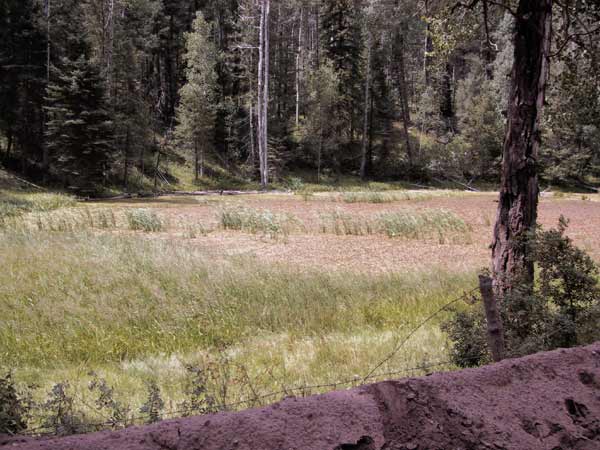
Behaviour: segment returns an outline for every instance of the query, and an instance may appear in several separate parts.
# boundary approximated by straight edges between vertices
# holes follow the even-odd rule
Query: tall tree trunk
[[[249,110],[249,123],[250,131],[249,129],[250,134],[249,139],[250,137],[250,152],[249,159],[253,168],[255,168],[256,160],[255,141],[254,118],[254,105],[251,103]]]
[[[261,185],[263,181],[263,154],[264,150],[262,137],[263,131],[263,108],[262,97],[264,78],[263,71],[264,73],[264,32],[265,10],[264,0],[261,0],[260,11],[259,38],[259,53],[258,68],[257,97],[257,136],[259,151],[259,170]]]
[[[537,172],[537,160],[541,139],[539,126],[544,102],[546,84],[548,72],[552,11],[552,0],[520,0],[517,13],[515,37],[514,60],[511,77],[511,86],[508,109],[508,122],[503,151],[502,178],[497,216],[492,247],[492,262],[495,297],[500,300],[512,291],[518,283],[532,288],[534,276],[533,262],[528,258],[530,251],[525,241],[527,234],[535,229],[539,191]]]
[[[360,174],[361,180],[365,180],[368,175],[367,168],[368,168],[367,153],[367,148],[369,132],[369,116],[370,98],[369,98],[371,87],[371,64],[372,42],[370,34],[367,39],[367,60],[365,84],[365,93],[363,125],[362,146],[361,159]]]
[[[46,45],[46,49],[47,53],[46,58],[46,86],[50,86],[51,64],[51,0],[46,0],[46,36],[47,40]],[[50,161],[50,154],[48,146],[48,142],[44,139],[42,151],[42,167],[44,174],[44,182],[47,175]],[[47,118],[47,114],[44,109],[43,116],[44,123],[43,127],[45,130]]]
[[[414,158],[413,151],[410,140],[409,129],[411,119],[408,100],[408,94],[404,55],[405,51],[404,44],[404,35],[397,29],[396,43],[397,45],[397,51],[398,69],[397,73],[398,79],[398,86],[400,94],[401,109],[406,150],[409,167],[412,168],[414,164]]]
[[[104,34],[108,42],[105,45],[105,53],[104,57],[105,61],[105,74],[107,86],[107,94],[110,100],[113,98],[113,82],[112,78],[113,64],[114,40],[114,30],[115,0],[108,0],[108,11],[106,21],[103,25],[105,29]]]
[[[204,147],[201,147],[200,152],[200,165],[199,176],[201,179],[204,178]]]
[[[261,0],[261,13],[259,37],[259,58],[258,81],[258,132],[259,150],[260,170],[261,188],[266,188],[268,184],[268,103],[269,81],[269,28],[270,0]]]
[[[301,71],[303,58],[302,53],[303,19],[303,9],[300,5],[299,13],[300,17],[299,21],[298,40],[298,44],[296,58],[296,94],[295,117],[295,124],[297,128],[299,126],[300,108],[300,91]]]
[[[126,192],[130,191],[129,190],[129,158],[130,136],[130,127],[128,124],[126,131],[126,139],[124,153],[124,184]]]
[[[154,192],[158,192],[158,180],[160,167],[161,153],[161,149],[159,148],[157,153],[155,165],[154,176],[154,180],[153,185],[154,183]]]
[[[198,143],[196,139],[194,141],[194,177],[195,183],[198,183],[199,179],[199,154]]]
[[[10,158],[12,150],[13,144],[13,133],[11,129],[9,129],[7,133],[7,140],[6,157],[7,162]]]

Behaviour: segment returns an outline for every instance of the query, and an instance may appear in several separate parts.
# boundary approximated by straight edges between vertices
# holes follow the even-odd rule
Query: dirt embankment
[[[5,448],[17,450],[321,450],[381,450],[536,449],[561,450],[574,449],[589,450],[600,449],[600,342],[588,347],[544,353],[481,368],[418,378],[384,382],[347,391],[300,399],[290,398],[267,408],[167,421],[150,426],[51,440],[13,440],[4,442]]]

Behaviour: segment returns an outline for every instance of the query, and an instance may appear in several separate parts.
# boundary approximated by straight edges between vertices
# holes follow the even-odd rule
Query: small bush
[[[159,232],[163,230],[164,226],[163,222],[155,212],[148,209],[134,209],[126,212],[126,216],[128,221],[129,229],[136,231],[153,232]]]
[[[12,435],[17,434],[25,430],[27,426],[28,409],[16,391],[13,381],[10,374],[0,379],[0,434],[8,434]]]
[[[185,399],[182,403],[178,405],[178,409],[184,412],[183,416],[187,416],[212,413],[218,411],[215,398],[209,391],[208,384],[212,374],[210,366],[205,369],[191,365],[186,366],[187,375],[184,389]]]
[[[323,233],[329,233],[339,235],[351,235],[358,236],[374,234],[378,231],[375,229],[376,223],[369,219],[361,216],[354,216],[345,213],[340,210],[337,210],[331,213],[320,215],[320,231]]]
[[[76,410],[73,397],[69,393],[69,383],[59,383],[54,386],[49,394],[47,401],[40,406],[44,418],[42,422],[42,427],[53,435],[60,436],[64,436],[87,433],[95,430],[90,424],[89,420],[79,411]]]
[[[130,423],[129,417],[131,412],[129,406],[123,404],[115,399],[114,394],[114,389],[108,385],[105,379],[101,378],[95,373],[91,371],[90,375],[92,379],[88,387],[91,392],[98,392],[98,397],[95,402],[96,410],[101,412],[106,419],[106,425],[115,428],[122,428],[127,427]]]
[[[589,320],[600,304],[600,287],[598,283],[598,269],[593,260],[582,250],[576,247],[570,238],[565,235],[569,222],[561,216],[557,229],[545,231],[541,230],[537,233],[533,242],[533,257],[539,268],[539,283],[538,294],[548,304],[550,311],[550,329],[563,331],[555,332],[547,344],[553,347],[563,346],[568,347],[577,345],[582,341],[579,331],[582,325]]]
[[[464,311],[456,311],[452,319],[446,322],[442,325],[442,329],[447,333],[449,338],[454,344],[451,349],[451,357],[454,363],[460,367],[475,367],[487,363],[490,359],[486,337],[486,328],[484,312],[482,308],[475,308]]]
[[[287,185],[288,189],[294,192],[302,191],[304,189],[305,185],[302,179],[297,177],[290,177],[287,181]]]
[[[162,415],[165,405],[164,401],[162,398],[160,390],[156,382],[152,381],[152,382],[147,383],[147,397],[145,402],[140,409],[140,413],[144,414],[146,417],[145,423],[149,424],[157,422],[162,419]]]

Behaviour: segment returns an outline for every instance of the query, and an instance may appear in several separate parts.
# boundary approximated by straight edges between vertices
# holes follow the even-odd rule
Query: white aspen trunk
[[[264,129],[263,124],[263,110],[264,106],[262,102],[262,96],[264,80],[264,33],[265,11],[265,0],[260,0],[260,15],[259,38],[259,50],[257,96],[257,133],[259,152],[259,167],[261,183],[263,186],[263,167],[264,161],[263,156],[265,149],[263,145],[263,140],[262,138]]]
[[[261,29],[262,68],[262,89],[259,93],[260,98],[259,100],[262,104],[261,111],[260,147],[262,147],[261,158],[261,187],[266,188],[268,184],[268,104],[269,82],[269,27],[270,5],[270,0],[262,0]]]
[[[295,123],[296,127],[300,126],[299,125],[300,105],[300,85],[301,75],[302,53],[302,44],[303,22],[303,9],[304,8],[300,7],[300,18],[298,36],[298,45],[296,59],[296,100]]]
[[[253,113],[254,109],[254,105],[251,103],[249,110],[249,114],[250,136],[250,162],[251,160],[254,167],[256,154],[255,151],[255,142],[254,119],[254,115]]]
[[[367,175],[367,139],[369,127],[369,113],[370,99],[371,77],[371,61],[372,41],[369,33],[367,40],[367,65],[366,70],[365,91],[364,114],[361,157],[360,176],[363,181]]]

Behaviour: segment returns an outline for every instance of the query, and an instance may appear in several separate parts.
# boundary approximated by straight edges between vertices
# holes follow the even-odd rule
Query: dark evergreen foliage
[[[196,11],[200,11],[211,27],[211,39],[218,50],[213,107],[214,121],[207,135],[212,148],[207,173],[215,166],[237,175],[257,179],[257,105],[259,5],[252,0],[0,0],[0,150],[6,165],[38,181],[65,181],[80,186],[99,186],[104,182],[129,189],[141,189],[158,176],[170,180],[169,161],[185,159],[186,151],[166,138],[176,128],[181,89],[185,84],[185,33],[190,32]],[[271,2],[268,125],[269,158],[273,177],[308,168],[319,178],[324,174],[358,174],[365,141],[367,174],[369,178],[442,178],[497,181],[507,108],[507,82],[513,56],[514,17],[499,8],[490,9],[485,27],[478,7],[470,14],[452,14],[446,4],[430,5],[425,12],[413,1],[384,2],[361,0],[280,0]],[[570,23],[555,19],[552,68],[539,162],[540,176],[550,183],[588,187],[600,178],[599,31],[593,25],[599,17],[598,7],[591,2],[569,5]],[[371,47],[370,67],[367,63],[368,42]],[[576,42],[566,43],[567,36],[577,37]]]
[[[98,70],[83,55],[75,60],[63,59],[59,67],[53,67],[53,74],[47,93],[45,109],[47,113],[46,136],[53,166],[64,183],[80,189],[92,188],[102,183],[107,169],[113,155],[113,126],[105,104],[105,95],[102,79]]]

